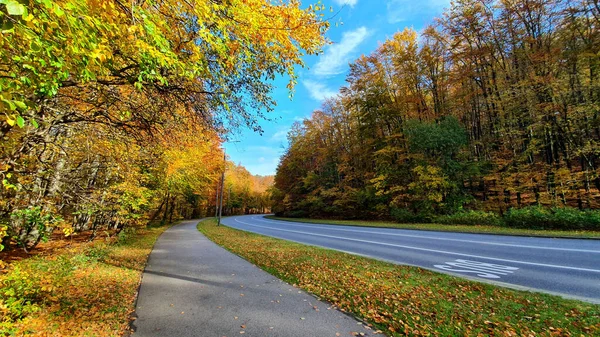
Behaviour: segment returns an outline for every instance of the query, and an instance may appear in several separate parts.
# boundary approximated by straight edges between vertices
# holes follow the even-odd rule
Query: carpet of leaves
[[[12,263],[0,277],[0,336],[112,336],[121,335],[127,332],[135,298],[143,269],[156,239],[167,227],[141,229],[123,234],[118,238],[93,242],[62,250],[51,255],[40,255]]]
[[[215,225],[214,221],[208,220],[199,224],[198,229],[212,240],[278,277],[302,288],[346,311],[363,319],[390,336],[600,336],[600,306],[544,294],[518,291],[466,280],[413,267],[396,265],[325,249],[299,244]]]

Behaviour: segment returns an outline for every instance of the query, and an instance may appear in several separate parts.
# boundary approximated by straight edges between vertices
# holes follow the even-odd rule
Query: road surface
[[[136,306],[133,337],[167,336],[190,337],[254,336],[277,337],[339,336],[365,335],[372,336],[373,332],[356,320],[323,302],[261,270],[257,267],[211,242],[196,229],[197,220],[184,222],[167,230],[157,241],[144,272]]]
[[[600,304],[600,240],[560,239],[440,232],[347,226],[308,224],[267,219],[260,215],[250,215],[224,218],[223,223],[230,227],[297,242],[324,247],[359,255],[366,256],[399,264],[419,266],[428,269],[515,288],[540,291]]]

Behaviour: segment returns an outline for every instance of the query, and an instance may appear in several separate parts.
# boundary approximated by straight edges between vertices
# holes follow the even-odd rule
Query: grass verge
[[[378,221],[350,220],[334,220],[320,219],[298,218],[291,218],[271,216],[266,216],[270,219],[306,223],[334,225],[358,226],[420,230],[468,233],[509,235],[562,238],[600,239],[600,231],[570,230],[566,231],[556,230],[544,230],[522,229],[494,226],[472,225],[460,225],[438,224],[433,223],[425,224],[412,224]]]
[[[116,239],[109,241],[102,240],[62,250],[51,256],[37,256],[13,263],[4,274],[0,275],[0,336],[42,335],[47,336],[114,336],[121,335],[127,331],[138,287],[147,258],[157,238],[168,226],[124,232]]]
[[[223,226],[217,227],[214,220],[204,220],[197,228],[211,240],[278,277],[332,303],[336,306],[361,318],[391,336],[411,335],[418,336],[539,336],[590,336],[600,334],[600,306],[544,294],[512,290],[462,279],[413,267],[401,266],[330,250],[291,242],[233,229]]]

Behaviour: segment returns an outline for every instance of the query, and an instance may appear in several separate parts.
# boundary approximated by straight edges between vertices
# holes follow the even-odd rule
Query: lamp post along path
[[[219,184],[217,184],[216,191],[215,209],[215,218],[219,217],[218,216],[218,212],[219,196]]]
[[[224,191],[223,192],[224,186],[224,180],[226,165],[226,153],[224,148],[224,167],[222,173],[221,179],[220,194],[219,210],[218,215],[218,221],[217,226],[220,226],[221,223],[222,211]]]

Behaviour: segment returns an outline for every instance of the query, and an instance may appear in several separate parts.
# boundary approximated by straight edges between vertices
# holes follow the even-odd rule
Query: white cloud
[[[342,5],[348,5],[352,7],[356,4],[358,0],[334,0],[335,2],[336,3],[341,6]]]
[[[301,82],[304,83],[303,84],[309,92],[310,96],[315,100],[322,101],[326,99],[337,95],[337,91],[328,88],[325,84],[321,83],[311,80],[305,80]]]
[[[289,128],[284,128],[286,129],[281,129],[273,134],[270,139],[271,141],[275,142],[279,142],[285,140],[286,140],[288,132],[289,132]]]
[[[327,48],[317,64],[315,66],[313,72],[318,75],[325,76],[337,75],[343,73],[348,63],[351,59],[353,55],[352,54],[356,49],[370,34],[369,30],[364,26],[355,30],[346,32],[344,33],[340,42],[332,45]]]
[[[259,155],[265,157],[279,157],[282,151],[282,150],[276,147],[264,146],[250,146],[246,149],[249,153],[253,153],[253,156]]]
[[[297,122],[302,122],[307,119],[311,117],[309,116],[296,116],[295,118],[294,116],[294,121]]]
[[[438,16],[446,8],[450,6],[450,0],[423,0],[419,1],[409,0],[389,0],[387,3],[387,18],[389,23],[393,24],[408,20],[420,15],[434,13]]]
[[[263,176],[270,175],[274,175],[276,171],[276,168],[279,162],[279,156],[267,158],[263,161],[258,160],[258,163],[254,162],[246,163],[244,165],[252,174],[263,175]]]

